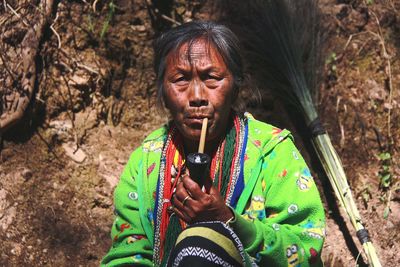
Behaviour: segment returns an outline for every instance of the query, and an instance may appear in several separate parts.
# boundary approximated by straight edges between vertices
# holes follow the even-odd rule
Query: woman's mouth
[[[210,125],[210,118],[207,116],[189,116],[185,118],[185,123],[191,127],[191,128],[200,129],[202,129],[201,128],[204,118],[209,118],[208,125]]]

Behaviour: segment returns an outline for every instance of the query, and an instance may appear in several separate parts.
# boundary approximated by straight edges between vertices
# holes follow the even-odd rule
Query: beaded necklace
[[[155,222],[154,247],[153,261],[155,266],[164,265],[168,257],[168,254],[174,245],[177,237],[182,230],[187,226],[183,221],[179,220],[177,216],[167,211],[171,206],[170,200],[178,179],[183,172],[184,166],[184,153],[181,136],[174,125],[170,123],[170,128],[162,152],[159,177],[157,187],[156,203],[154,212]],[[233,114],[231,118],[232,123],[227,132],[226,136],[220,143],[212,158],[210,166],[210,176],[213,180],[213,184],[220,192],[226,203],[234,207],[236,204],[237,199],[232,199],[232,195],[240,194],[243,188],[243,174],[244,152],[246,144],[247,130],[247,121],[243,117]],[[235,185],[239,185],[237,189]]]

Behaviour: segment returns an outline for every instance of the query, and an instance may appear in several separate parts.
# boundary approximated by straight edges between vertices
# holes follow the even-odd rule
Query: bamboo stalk
[[[356,231],[364,230],[365,229],[350,189],[349,185],[348,185],[346,176],[340,160],[332,144],[328,134],[322,134],[313,138],[313,144],[316,151],[325,171],[338,199],[348,215],[352,224]],[[381,267],[376,251],[371,241],[369,241],[362,244],[364,251],[368,258],[369,263],[374,267]]]
[[[200,153],[204,153],[205,142],[206,134],[207,130],[208,118],[204,118],[202,124],[201,134],[199,143],[198,152]]]
[[[322,67],[321,18],[318,8],[318,0],[263,0],[259,1],[219,0],[225,4],[223,13],[231,7],[232,12],[228,17],[236,21],[236,25],[241,31],[245,46],[249,50],[248,57],[255,66],[253,71],[257,72],[263,83],[266,87],[274,90],[277,96],[282,98],[283,102],[294,105],[302,114],[314,137],[312,141],[315,150],[331,184],[337,199],[345,210],[356,231],[369,262],[372,267],[381,267],[376,251],[365,230],[358,210],[354,200],[341,162],[332,144],[328,134],[323,130],[323,126],[318,122],[318,113],[313,100],[312,94],[318,92],[318,82],[321,78],[319,74]],[[245,26],[241,25],[246,21]]]

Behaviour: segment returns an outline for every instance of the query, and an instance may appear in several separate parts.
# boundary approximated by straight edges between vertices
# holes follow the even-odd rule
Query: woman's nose
[[[189,100],[189,105],[192,107],[196,107],[207,106],[208,104],[208,99],[206,98],[204,90],[201,85],[202,84],[195,80],[191,83],[190,87]]]

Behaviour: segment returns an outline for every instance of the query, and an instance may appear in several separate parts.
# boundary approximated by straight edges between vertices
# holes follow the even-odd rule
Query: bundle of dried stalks
[[[219,11],[221,16],[226,18],[224,9],[230,11],[229,17],[234,18],[233,27],[240,33],[244,46],[248,52],[249,60],[257,71],[266,87],[271,89],[285,102],[293,105],[303,116],[310,130],[314,147],[339,201],[346,211],[356,231],[371,266],[377,267],[381,266],[375,250],[364,227],[358,210],[356,206],[341,162],[333,146],[329,137],[318,118],[318,114],[313,99],[318,91],[321,71],[321,52],[320,13],[317,0],[267,0],[235,1],[219,0]]]

